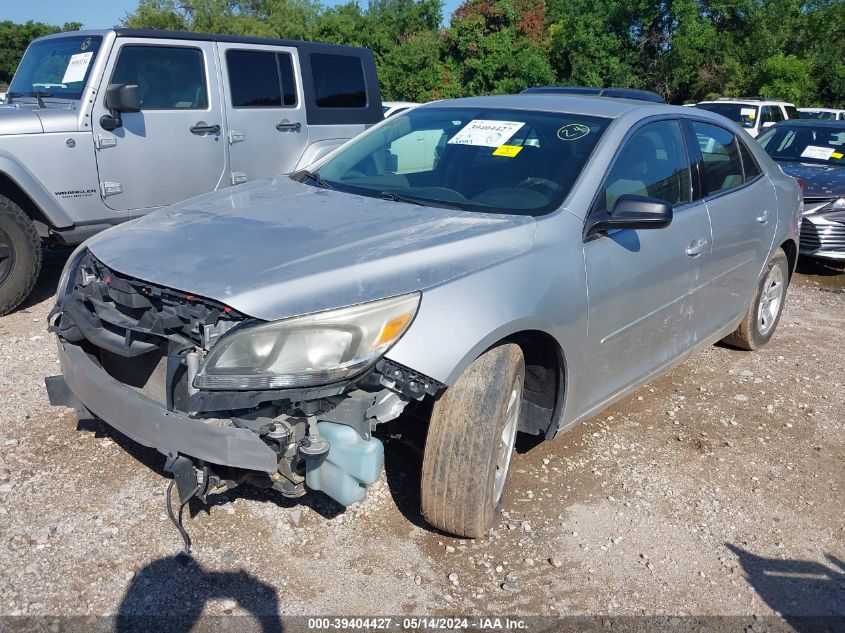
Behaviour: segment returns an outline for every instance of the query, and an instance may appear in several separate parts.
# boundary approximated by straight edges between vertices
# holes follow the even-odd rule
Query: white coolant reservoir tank
[[[383,464],[384,448],[381,441],[373,437],[366,441],[350,426],[329,422],[319,422],[317,426],[320,436],[330,443],[330,449],[324,457],[306,460],[306,484],[308,488],[322,491],[344,506],[348,506],[364,499],[366,495],[366,485],[376,482],[380,476]]]

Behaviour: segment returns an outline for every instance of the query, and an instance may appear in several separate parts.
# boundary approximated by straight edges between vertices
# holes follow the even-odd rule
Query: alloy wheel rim
[[[785,289],[783,269],[779,266],[773,266],[767,275],[764,282],[757,312],[757,324],[759,333],[764,336],[772,330],[780,312],[782,306],[784,293]]]
[[[512,456],[514,449],[522,398],[522,379],[519,378],[513,388],[509,397],[506,410],[506,421],[501,433],[499,447],[497,454],[493,496],[494,507],[498,505],[502,496]]]
[[[0,227],[0,286],[4,283],[10,275],[14,265],[15,255],[11,240],[7,233]]]

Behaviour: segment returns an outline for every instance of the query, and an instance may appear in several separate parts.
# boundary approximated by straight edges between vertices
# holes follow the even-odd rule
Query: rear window
[[[228,50],[226,57],[232,105],[236,107],[272,107],[293,106],[297,104],[295,85],[293,77],[291,56],[286,53],[277,53],[270,51],[250,51]]]
[[[751,105],[736,103],[700,103],[695,107],[719,114],[747,128],[753,128],[759,115],[759,107]]]
[[[317,108],[363,108],[367,106],[367,97],[363,66],[359,57],[325,54],[311,54],[310,59]]]

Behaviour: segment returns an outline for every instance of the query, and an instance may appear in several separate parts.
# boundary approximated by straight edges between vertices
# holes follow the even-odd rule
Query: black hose
[[[192,543],[189,535],[182,524],[182,515],[184,507],[188,504],[190,500],[200,489],[199,484],[193,491],[179,506],[178,517],[174,514],[172,504],[172,490],[175,484],[175,479],[171,479],[166,491],[166,504],[168,515],[171,521],[177,529],[182,537],[184,544],[184,552],[188,557],[192,556],[191,547]]]

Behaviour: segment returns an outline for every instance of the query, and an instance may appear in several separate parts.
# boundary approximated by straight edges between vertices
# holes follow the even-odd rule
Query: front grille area
[[[78,268],[73,288],[64,301],[63,310],[90,342],[120,356],[131,357],[150,352],[167,342],[175,343],[186,347],[202,346],[208,342],[208,328],[213,328],[223,321],[227,327],[244,319],[243,315],[220,303],[165,288],[116,273],[88,253]]]
[[[802,221],[800,237],[800,250],[805,251],[832,250],[845,250],[845,224],[818,225],[813,223],[805,217]]]

